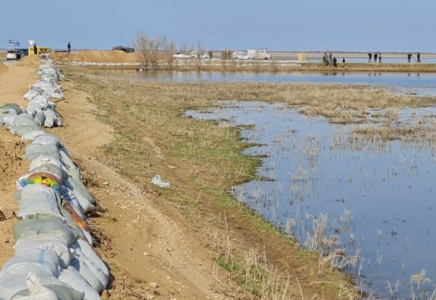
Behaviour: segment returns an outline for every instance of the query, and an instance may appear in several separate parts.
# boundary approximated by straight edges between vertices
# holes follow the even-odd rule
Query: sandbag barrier
[[[45,60],[38,71],[42,79],[34,84],[24,96],[29,102],[28,108],[23,108],[16,104],[7,104],[0,108],[0,122],[23,140],[32,142],[25,148],[24,159],[31,161],[28,174],[21,176],[16,182],[17,191],[13,197],[20,208],[16,215],[20,218],[13,226],[15,256],[8,260],[0,270],[0,300],[22,300],[26,299],[39,300],[55,299],[68,300],[101,300],[99,293],[106,289],[109,277],[109,270],[93,248],[93,241],[86,219],[85,213],[93,210],[96,202],[82,182],[80,169],[73,163],[66,149],[56,135],[46,133],[41,127],[62,126],[61,122],[51,98],[63,98],[62,88],[56,83],[64,77],[50,60]]]

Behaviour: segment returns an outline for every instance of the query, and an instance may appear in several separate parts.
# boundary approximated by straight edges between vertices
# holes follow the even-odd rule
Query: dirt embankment
[[[106,51],[101,51],[90,50],[86,51],[82,51],[75,53],[55,52],[50,55],[53,60],[58,61],[63,63],[76,61],[77,62],[85,62],[108,63],[135,63],[139,62],[139,57],[138,53],[126,53],[120,50]]]
[[[113,137],[112,129],[96,120],[93,114],[94,108],[88,103],[86,94],[75,91],[70,82],[62,82],[66,99],[57,102],[57,109],[63,116],[65,127],[45,130],[59,136],[76,163],[83,168],[84,178],[89,189],[102,207],[89,217],[89,221],[97,242],[97,250],[111,270],[111,281],[107,294],[105,291],[102,298],[119,299],[214,299],[228,299],[228,297],[214,291],[211,258],[203,250],[194,248],[199,244],[192,237],[188,238],[174,221],[155,207],[160,196],[148,193],[97,160],[101,146],[110,142]],[[28,172],[29,162],[22,159],[26,143],[22,142],[19,137],[13,135],[4,127],[0,127],[0,149],[3,154],[0,158],[0,209],[10,216],[11,211],[18,211],[18,206],[14,203],[15,181]],[[40,63],[39,59],[35,57],[26,59],[7,67],[0,63],[0,106],[13,102],[27,107],[27,103],[22,97],[30,85],[40,78],[36,73]],[[0,221],[0,266],[14,255],[13,246],[12,226],[16,218]]]
[[[64,120],[65,127],[46,130],[59,136],[74,160],[83,170],[85,184],[100,204],[100,208],[90,216],[89,221],[97,243],[97,250],[111,270],[111,282],[103,298],[130,300],[142,299],[256,299],[253,295],[242,294],[228,274],[216,265],[216,254],[210,250],[200,230],[187,221],[177,213],[177,207],[168,207],[172,205],[164,200],[164,193],[154,192],[118,173],[111,166],[113,162],[100,160],[100,155],[107,145],[116,138],[113,128],[98,121],[96,117],[97,110],[88,100],[95,96],[76,89],[76,83],[72,81],[61,82],[66,99],[57,102],[57,110],[61,113]],[[4,127],[0,127],[0,151],[9,153],[0,158],[1,185],[0,194],[0,207],[7,211],[18,209],[13,201],[16,180],[28,171],[29,162],[22,160],[25,144],[17,137],[10,134]],[[27,90],[29,85],[40,78],[35,72],[41,64],[38,57],[29,57],[8,67],[0,67],[0,106],[11,101],[26,106],[26,102],[22,97]],[[297,299],[311,299],[316,293],[326,299],[330,299],[325,292],[311,287],[312,277],[317,265],[305,265],[304,258],[298,258],[299,264],[288,270],[293,275],[291,284]],[[16,219],[10,218],[6,221],[0,222],[0,229],[4,234],[0,236],[0,266],[13,255],[13,247],[12,226]],[[82,60],[93,61],[104,58],[112,62],[126,62],[122,56],[132,56],[120,51],[113,51],[105,53],[90,51],[76,54],[58,53],[52,57],[58,60],[69,59],[76,55],[83,55]],[[228,231],[229,242],[242,244],[247,250],[252,246],[248,241],[260,244],[268,242],[252,235],[255,229],[233,232],[223,225],[224,230]],[[151,135],[149,139],[143,138],[145,142],[155,148],[153,162],[162,164],[161,168],[170,168]],[[281,248],[286,249],[285,245],[277,245],[276,256],[283,260],[289,260],[289,256],[298,256],[294,253],[280,254]],[[209,232],[216,230],[218,220],[211,220]],[[131,162],[133,168],[145,167]]]

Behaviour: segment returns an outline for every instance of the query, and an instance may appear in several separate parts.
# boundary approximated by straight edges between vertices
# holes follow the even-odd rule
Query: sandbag
[[[47,234],[38,234],[40,235],[33,236],[18,240],[14,246],[15,254],[18,255],[26,253],[32,249],[43,249],[50,250],[55,252],[59,258],[60,266],[62,268],[66,268],[70,264],[72,257],[68,246],[66,242],[61,238],[55,235]]]
[[[69,267],[61,271],[61,273],[58,280],[69,285],[76,290],[84,293],[86,300],[101,300],[99,294],[93,289],[79,272],[73,267],[69,266]]]
[[[27,263],[39,268],[42,270],[47,272],[51,275],[57,277],[59,276],[61,270],[59,256],[53,251],[44,249],[32,248],[27,251],[17,254],[6,262],[3,266],[1,272],[7,272],[9,269],[17,264]]]
[[[78,235],[78,239],[83,239],[85,240],[86,238],[83,232],[79,226],[77,225],[72,216],[65,208],[61,206],[60,209],[61,213],[63,216],[65,220],[68,227],[72,230]]]
[[[40,183],[48,187],[49,187],[58,192],[61,192],[62,187],[60,181],[61,183],[60,178],[59,178],[53,174],[49,173],[44,173],[40,172],[42,173],[32,173],[25,175],[21,176],[16,182],[17,191],[18,190],[22,190],[25,186],[33,184],[38,184]]]
[[[37,111],[35,115],[34,116],[34,120],[35,124],[37,124],[39,126],[43,126],[46,118],[44,113],[42,111],[40,112]]]
[[[32,216],[39,215],[52,215],[62,219],[63,218],[59,210],[59,204],[57,200],[57,197],[52,189],[42,184],[31,184],[24,187],[21,193],[21,204],[19,212],[17,214],[18,217],[25,219]]]
[[[65,185],[65,186],[70,187],[74,190],[75,193],[79,193],[84,197],[92,204],[96,204],[96,201],[92,195],[91,195],[86,187],[81,180],[78,180],[74,178],[70,177],[65,181],[67,181]]]
[[[63,181],[63,184],[68,191],[68,193],[71,198],[71,194],[75,194],[74,195],[77,199],[80,205],[84,212],[88,212],[94,210],[94,205],[79,191],[75,190],[73,186],[70,184],[73,182],[71,177],[67,178],[69,179]]]
[[[60,162],[61,161],[53,158],[54,157],[41,155],[42,156],[39,156],[30,162],[29,171],[43,165],[48,164],[54,165],[59,168],[62,168],[62,163]]]
[[[100,281],[104,279],[104,274],[97,269],[95,265],[93,265],[90,261],[85,258],[78,256],[71,261],[71,266],[75,268],[80,274],[95,291],[99,293],[106,288],[107,282],[105,285]],[[98,278],[100,276],[101,280]]]
[[[60,141],[59,137],[53,134],[49,134],[45,133],[47,134],[37,136],[32,140],[32,144],[47,145],[49,144],[54,145],[58,148],[59,148],[63,145],[62,144]]]
[[[44,130],[40,129],[32,131],[28,132],[27,132],[21,136],[21,139],[24,141],[33,140],[36,136],[44,134],[46,134],[46,132]]]
[[[43,165],[36,167],[30,170],[30,173],[48,173],[52,174],[58,178],[62,181],[66,178],[68,177],[68,176],[62,168],[63,167],[59,168],[58,166],[51,164],[43,164]]]
[[[27,146],[26,147],[25,152],[24,159],[29,160],[33,160],[39,156],[41,155],[45,155],[50,156],[58,160],[60,159],[58,150],[56,146],[51,144],[45,145],[32,144]]]
[[[13,228],[13,236],[16,241],[22,239],[40,234],[52,234],[56,235],[60,237],[70,246],[79,238],[79,234],[66,225],[65,221],[62,220],[56,217],[40,215],[33,218],[25,219],[14,223]]]
[[[35,125],[34,121],[32,116],[27,114],[21,114],[14,118],[13,123],[14,127],[25,125],[29,125],[30,126]]]
[[[13,128],[14,126],[13,121],[14,123],[14,119],[18,116],[14,115],[6,115],[8,116],[3,116],[2,119],[2,124],[10,128]]]
[[[11,129],[12,134],[16,135],[21,136],[32,131],[38,130],[42,129],[40,127],[35,124],[31,125],[22,125],[16,126]]]
[[[100,269],[108,278],[110,273],[106,265],[101,258],[90,244],[83,240],[78,239],[71,247],[71,249],[75,249],[80,248],[84,255],[100,268]]]
[[[84,300],[84,294],[59,281],[59,280],[46,272],[29,264],[20,264],[8,271],[8,277],[15,277],[15,281],[11,282],[18,291],[12,297],[4,299],[19,300],[23,300],[24,297],[28,296],[31,292],[30,288],[35,286],[46,287],[44,289],[48,298],[38,299],[39,300],[49,300],[53,299],[68,300]],[[34,277],[33,282],[28,280],[30,273]],[[0,286],[2,283],[3,279],[0,275]]]

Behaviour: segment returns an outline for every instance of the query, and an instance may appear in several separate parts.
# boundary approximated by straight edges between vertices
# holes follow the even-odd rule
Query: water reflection
[[[112,76],[120,76],[135,80],[155,80],[173,82],[198,82],[202,81],[215,82],[240,82],[247,81],[281,83],[314,83],[321,84],[326,83],[349,84],[362,84],[379,85],[403,89],[408,88],[418,88],[423,91],[425,95],[436,94],[436,74],[430,73],[396,73],[366,72],[362,73],[348,72],[344,72],[338,71],[318,72],[301,72],[265,74],[266,73],[231,73],[209,72],[182,72],[178,71],[170,72],[136,72],[124,73],[113,72],[109,74]]]
[[[389,298],[388,284],[394,289],[397,282],[401,284],[396,291],[398,298],[408,298],[411,277],[425,269],[426,277],[436,280],[436,261],[433,255],[436,249],[433,188],[436,171],[436,146],[428,136],[419,140],[395,138],[389,139],[369,139],[356,134],[364,125],[330,125],[322,117],[306,117],[283,105],[249,102],[229,102],[227,107],[206,113],[186,112],[190,116],[205,119],[227,119],[233,125],[255,125],[250,129],[243,130],[242,135],[249,142],[265,145],[251,148],[245,151],[251,155],[266,155],[258,172],[263,176],[276,181],[253,181],[234,188],[235,197],[259,212],[284,231],[296,235],[301,244],[314,248],[326,255],[330,251],[344,247],[350,257],[357,254],[360,258],[354,267],[350,264],[345,264],[345,269],[360,276],[358,280],[379,295]],[[421,124],[430,136],[435,123],[436,111],[433,107],[419,110],[406,109],[401,111],[393,112],[405,127]],[[419,288],[433,289],[428,283]],[[341,259],[336,264],[350,263]]]

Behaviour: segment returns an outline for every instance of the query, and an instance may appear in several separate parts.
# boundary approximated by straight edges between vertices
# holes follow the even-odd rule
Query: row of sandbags
[[[42,78],[34,84],[30,85],[30,89],[23,97],[30,102],[26,108],[13,103],[8,103],[0,108],[0,124],[9,127],[14,134],[21,135],[38,127],[46,127],[50,128],[56,126],[62,126],[62,121],[60,116],[56,110],[56,104],[49,99],[54,98],[63,99],[62,88],[56,83],[64,77],[52,62],[48,61],[41,65],[38,73]]]
[[[39,127],[32,124],[33,120],[30,114],[17,114],[12,128],[14,133],[20,135],[24,141],[32,141],[26,146],[24,158],[30,161],[29,172],[16,181],[17,191],[13,197],[20,208],[16,215],[21,219],[13,225],[15,255],[2,266],[0,273],[0,300],[101,300],[99,293],[105,289],[108,283],[109,271],[105,264],[92,247],[93,242],[87,222],[85,213],[94,209],[95,200],[83,184],[80,171],[73,162],[64,146],[56,135],[47,133]],[[16,110],[21,107],[10,104],[7,109]],[[57,74],[57,72],[47,72],[44,68],[44,74]]]

